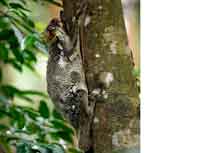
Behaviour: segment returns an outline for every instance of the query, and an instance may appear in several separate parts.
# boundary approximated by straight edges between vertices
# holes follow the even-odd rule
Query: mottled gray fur
[[[62,51],[66,50],[66,45],[61,48],[58,47],[59,40],[58,40],[49,46],[49,57],[47,67],[47,87],[48,93],[58,111],[71,123],[76,130],[78,135],[80,147],[81,149],[85,150],[89,149],[91,143],[90,140],[90,133],[93,116],[94,102],[88,100],[88,92],[87,88],[84,74],[82,61],[79,47],[79,43],[77,43],[69,57]],[[65,44],[66,43],[60,43]]]

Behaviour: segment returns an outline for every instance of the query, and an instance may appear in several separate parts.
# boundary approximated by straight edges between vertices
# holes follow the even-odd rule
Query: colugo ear
[[[61,25],[62,26],[64,31],[65,31],[68,35],[71,29],[71,27],[70,27],[68,22],[70,21],[66,21],[65,14],[63,10],[61,10],[60,13],[59,17],[60,15]]]
[[[64,11],[62,10],[60,10],[60,16],[61,22],[63,22],[67,19],[65,19]]]

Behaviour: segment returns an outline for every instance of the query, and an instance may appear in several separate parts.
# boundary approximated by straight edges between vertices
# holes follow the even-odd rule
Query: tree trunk
[[[88,5],[84,23],[84,26],[80,28],[81,42],[81,53],[82,51],[84,69],[89,93],[94,93],[99,94],[101,98],[96,98],[96,103],[91,133],[92,135],[92,147],[94,153],[137,153],[139,150],[139,101],[136,81],[132,75],[133,61],[127,41],[127,37],[123,18],[121,0],[87,0]],[[74,6],[80,1],[78,0],[64,0],[64,10],[67,18],[71,18],[74,12],[76,11]]]

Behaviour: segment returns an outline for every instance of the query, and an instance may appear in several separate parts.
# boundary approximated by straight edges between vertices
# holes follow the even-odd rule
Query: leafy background
[[[45,74],[45,70],[41,67],[45,62],[47,58],[47,46],[42,42],[40,33],[42,32],[49,18],[46,14],[46,9],[50,5],[55,5],[60,6],[59,2],[52,0],[5,0],[0,0],[0,152],[35,153],[33,152],[48,153],[81,152],[73,147],[73,139],[74,131],[71,126],[66,123],[62,117],[52,106],[45,91],[45,84],[40,81]],[[34,79],[26,79],[31,76]],[[45,14],[41,15],[42,11]]]

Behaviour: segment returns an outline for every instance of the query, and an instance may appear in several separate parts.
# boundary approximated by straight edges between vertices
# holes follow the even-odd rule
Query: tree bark
[[[94,153],[137,153],[139,149],[139,101],[136,81],[132,75],[133,61],[127,41],[127,37],[123,18],[121,0],[87,0],[88,6],[83,27],[80,28],[81,42],[81,53],[82,51],[84,69],[89,93],[95,93],[100,90],[101,99],[96,99],[96,103],[91,133],[92,135],[92,148]],[[75,6],[80,0],[64,0],[64,10],[67,18],[72,18],[75,11]],[[103,86],[101,82],[106,83]]]

